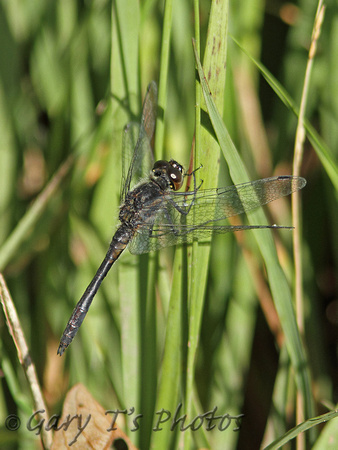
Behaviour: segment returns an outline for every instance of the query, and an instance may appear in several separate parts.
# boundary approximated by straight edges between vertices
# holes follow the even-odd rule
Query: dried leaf
[[[58,420],[55,431],[52,449],[70,449],[74,450],[81,449],[105,449],[112,448],[114,441],[119,440],[125,441],[125,448],[131,450],[136,450],[136,448],[125,434],[115,425],[116,430],[110,431],[112,424],[111,415],[106,415],[102,406],[96,401],[82,384],[76,384],[67,394],[64,404],[62,417]]]

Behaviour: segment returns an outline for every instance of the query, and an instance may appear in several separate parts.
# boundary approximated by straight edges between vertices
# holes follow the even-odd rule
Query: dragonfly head
[[[160,161],[155,162],[153,169],[153,173],[156,179],[165,179],[169,185],[170,188],[175,191],[180,189],[182,187],[184,175],[184,171],[183,166],[174,160],[167,161],[163,160],[158,160]]]

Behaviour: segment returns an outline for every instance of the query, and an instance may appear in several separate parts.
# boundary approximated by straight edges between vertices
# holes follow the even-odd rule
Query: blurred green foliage
[[[134,407],[146,417],[141,433],[130,433],[130,423],[125,430],[139,448],[147,448],[152,437],[156,399],[165,374],[161,371],[170,295],[172,288],[173,248],[137,258],[125,252],[103,284],[78,335],[62,359],[56,356],[59,339],[73,308],[101,262],[117,225],[121,174],[122,129],[127,122],[138,119],[147,83],[166,77],[162,107],[163,144],[156,142],[156,155],[175,158],[188,168],[194,129],[195,101],[195,64],[191,41],[196,26],[192,2],[174,1],[169,33],[167,70],[161,54],[164,32],[164,10],[170,2],[119,0],[76,1],[2,0],[0,4],[0,263],[0,267],[13,297],[51,414],[59,412],[68,388],[81,381],[106,409]],[[274,440],[294,425],[296,387],[287,354],[270,322],[274,311],[259,308],[259,301],[270,300],[263,262],[251,233],[245,233],[238,244],[234,235],[216,236],[212,243],[205,290],[202,323],[195,364],[194,407],[196,415],[217,406],[219,414],[245,414],[240,431],[204,431],[192,433],[193,448],[257,448]],[[234,36],[254,59],[258,60],[275,76],[298,105],[300,101],[317,2],[313,0],[299,0],[294,3],[256,0],[230,1],[225,94],[223,119],[252,179],[279,174],[291,174],[296,118],[269,86],[249,57],[229,37]],[[313,398],[318,413],[326,412],[321,402],[333,406],[337,401],[337,305],[338,221],[337,192],[315,151],[306,140],[302,174],[309,182],[302,195],[305,346],[312,378]],[[327,145],[333,162],[337,164],[338,128],[337,2],[328,1],[313,71],[306,116]],[[0,437],[8,448],[28,448],[34,436],[26,430],[10,434],[2,427],[8,414],[17,413],[24,421],[35,406],[3,317],[0,321],[1,343]],[[43,188],[70,154],[76,157],[74,165],[34,223],[5,253],[6,243]],[[293,289],[292,234],[284,230],[275,238],[279,257],[291,288]],[[184,399],[184,391],[188,304],[182,310],[182,355],[176,404]],[[289,202],[285,200],[269,210],[269,223],[291,225]],[[202,58],[209,25],[210,2],[201,0],[199,13]],[[225,162],[221,159],[218,185],[232,184]],[[190,266],[183,271],[183,303],[188,298]],[[169,448],[177,448],[185,433],[172,433]],[[203,151],[196,165],[204,164]]]

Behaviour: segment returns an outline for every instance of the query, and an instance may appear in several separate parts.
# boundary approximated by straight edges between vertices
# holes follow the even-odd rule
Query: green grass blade
[[[332,420],[338,417],[338,411],[336,410],[310,419],[298,425],[289,431],[283,436],[276,440],[265,448],[264,450],[276,450],[280,448],[295,438],[301,433],[303,433],[321,424]],[[334,426],[337,427],[337,425],[335,422]],[[326,446],[325,446],[325,448],[331,448]],[[324,448],[323,446],[319,448]]]
[[[114,132],[113,137],[114,141],[108,168],[105,172],[105,177],[101,180],[102,188],[101,194],[104,192],[111,197],[114,192],[116,201],[119,197],[118,189],[121,183],[116,181],[120,179],[122,139],[122,131],[127,122],[139,116],[139,108],[140,104],[138,96],[139,88],[139,63],[138,59],[139,43],[140,7],[138,1],[130,1],[118,0],[112,4],[112,28],[111,83]],[[140,296],[138,279],[139,275],[136,259],[126,252],[123,256],[123,261],[113,269],[119,270],[119,287],[121,315],[121,351],[123,390],[122,398],[126,407],[132,406],[139,410],[141,380],[140,373],[141,356],[139,311],[140,307]],[[96,208],[106,215],[107,207],[102,204]],[[105,200],[100,194],[101,202]]]
[[[199,246],[195,244],[193,245],[191,262],[192,266],[191,277],[189,289],[189,325],[186,392],[186,409],[189,418],[193,417],[193,396],[196,356],[199,344],[199,339],[203,307],[204,303],[210,251],[210,245]],[[211,7],[208,28],[208,34],[204,58],[205,71],[210,75],[210,82],[215,93],[215,100],[220,107],[224,102],[224,94],[225,86],[227,47],[228,15],[229,5],[227,1],[221,2],[213,1]],[[204,128],[196,128],[197,143],[195,165],[203,164],[202,174],[197,174],[205,179],[203,189],[218,185],[219,163],[219,145]],[[184,436],[184,447],[189,449],[192,434],[188,431]],[[197,122],[196,127],[201,126]]]
[[[271,232],[267,230],[254,231],[254,235],[258,244],[265,263],[270,286],[275,304],[285,335],[287,346],[295,373],[299,390],[303,397],[305,414],[307,418],[313,416],[313,402],[310,384],[310,376],[306,361],[304,349],[300,337],[295,317],[290,290],[284,274],[279,264],[277,255]],[[205,78],[204,73],[197,54],[195,53],[196,61],[201,82],[203,92],[211,121],[225,158],[228,164],[232,180],[236,184],[247,181],[248,177],[247,172],[233,144],[215,104]],[[249,222],[253,225],[265,223],[265,217],[263,211],[259,210],[249,214],[248,215]]]
[[[330,179],[337,192],[338,190],[338,168],[337,164],[333,159],[331,152],[329,148],[308,120],[304,119],[304,126],[307,132],[307,135]],[[265,66],[250,55],[233,36],[233,40],[239,47],[251,60],[259,70],[270,86],[285,105],[298,117],[299,113],[299,109],[291,97],[284,88],[272,74],[268,70]]]
[[[173,0],[169,0],[165,2],[163,27],[160,68],[159,87],[158,98],[158,106],[165,112],[166,110],[168,90],[168,73],[169,65],[170,43],[170,39],[172,24]],[[155,144],[157,158],[161,160],[163,153],[164,131],[164,116],[162,120],[158,120],[156,129]]]
[[[158,392],[156,400],[155,429],[152,434],[151,444],[151,448],[155,449],[162,448],[168,448],[173,438],[173,433],[170,429],[170,421],[166,423],[162,423],[162,421],[169,419],[177,407],[180,382],[181,378],[181,362],[182,356],[181,351],[182,345],[181,341],[182,325],[182,261],[182,249],[176,249],[173,272],[173,282],[170,297],[168,315],[166,325],[166,333],[161,372]],[[163,411],[168,411],[168,414]]]
[[[69,157],[61,166],[47,185],[43,192],[39,195],[33,204],[22,218],[0,249],[0,272],[5,267],[31,233],[42,214],[47,207],[51,198],[55,193],[73,165],[74,161],[74,157]]]
[[[168,313],[166,321],[166,329],[161,372],[159,378],[155,409],[156,413],[155,424],[155,428],[162,429],[153,431],[151,438],[151,448],[165,448],[174,438],[173,434],[168,423],[163,426],[158,422],[167,418],[167,414],[163,412],[164,418],[157,412],[165,410],[171,414],[177,407],[181,373],[182,355],[181,351],[182,327],[182,303],[183,299],[182,284],[182,249],[177,249],[175,253],[173,272],[172,286],[170,296]],[[173,2],[170,0],[165,3],[163,23],[163,33],[161,51],[158,104],[160,109],[166,112],[168,104],[168,68],[170,48],[170,39],[172,26]],[[163,158],[164,128],[165,114],[162,120],[157,121],[155,141],[155,150],[156,158]]]

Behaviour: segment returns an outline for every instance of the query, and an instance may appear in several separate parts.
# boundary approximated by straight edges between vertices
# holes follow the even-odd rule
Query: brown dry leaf
[[[62,416],[57,425],[54,435],[52,450],[61,449],[69,449],[73,450],[84,449],[109,449],[116,439],[125,441],[126,449],[133,450],[137,450],[128,437],[115,425],[116,430],[110,431],[106,431],[112,427],[112,420],[111,415],[105,415],[105,410],[92,396],[82,384],[76,384],[68,393],[64,403]]]

